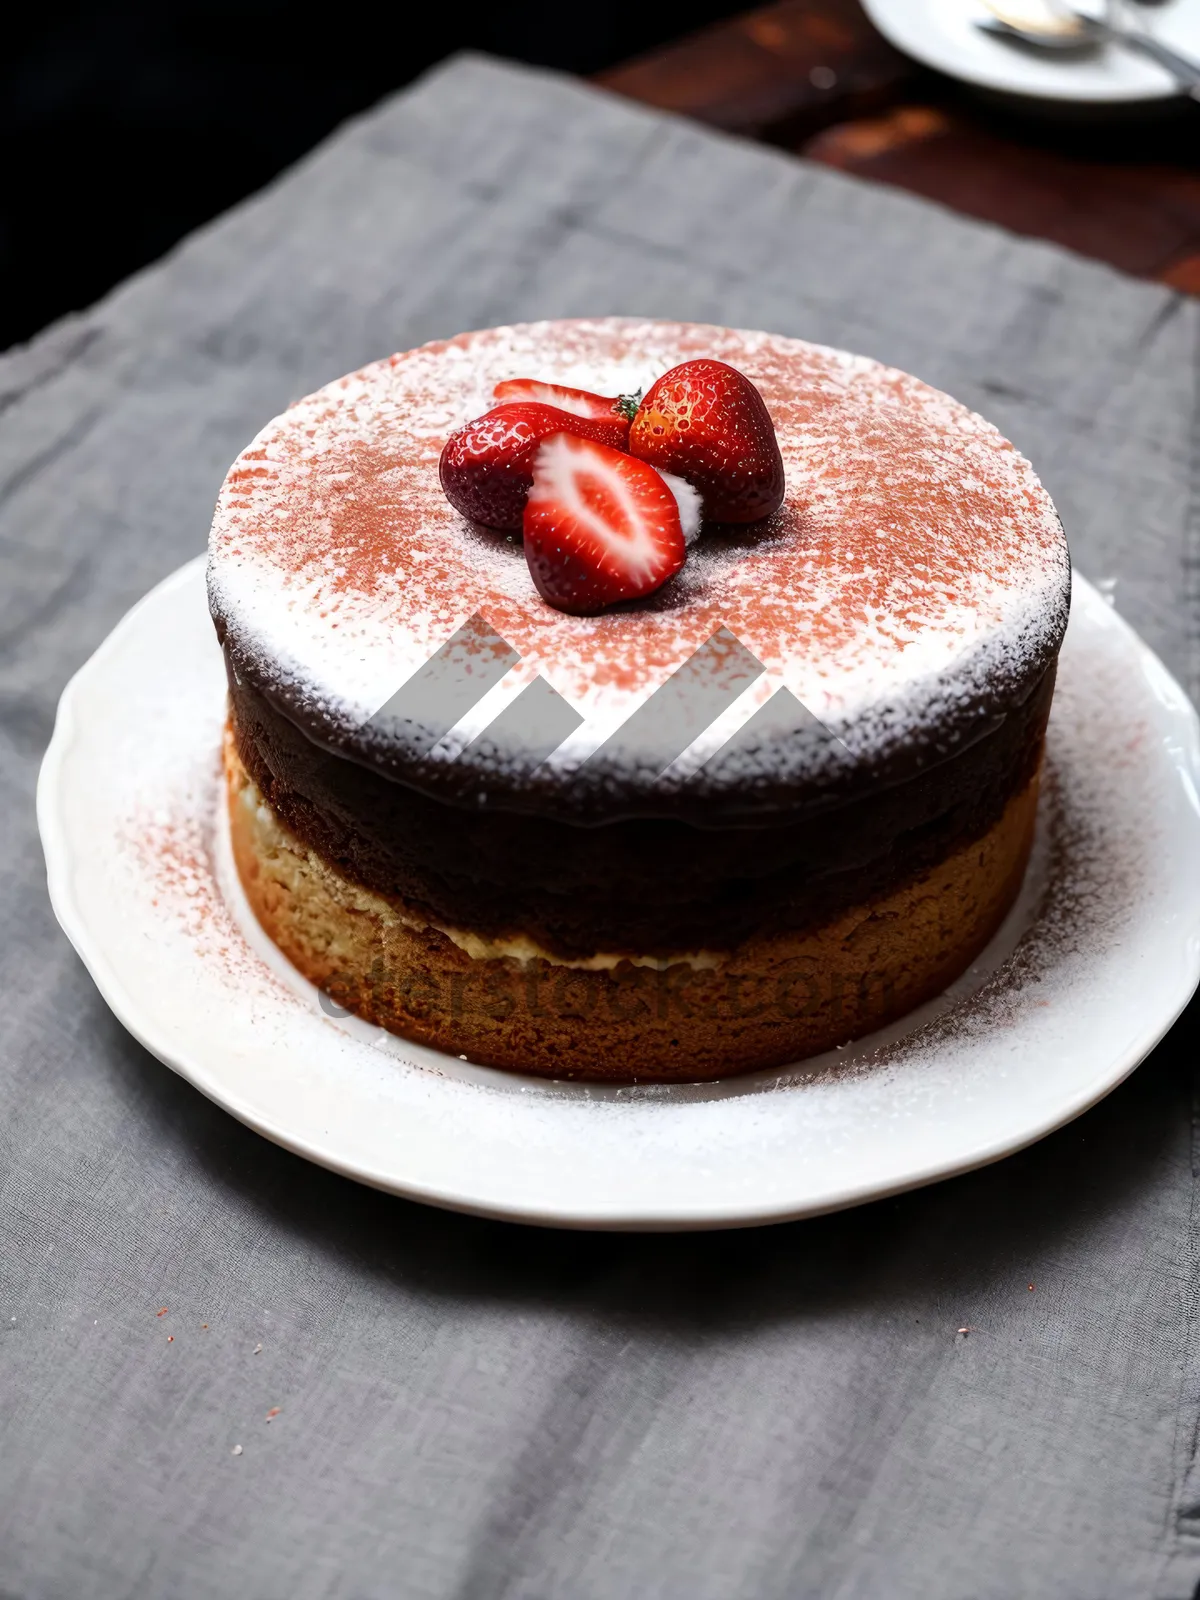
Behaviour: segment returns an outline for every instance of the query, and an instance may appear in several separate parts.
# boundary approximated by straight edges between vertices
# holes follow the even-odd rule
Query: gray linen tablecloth
[[[762,327],[851,347],[912,370],[988,413],[1036,462],[1061,509],[1078,564],[1094,579],[1115,579],[1117,606],[1196,689],[1196,304],[1051,249],[636,108],[553,77],[464,57],[349,127],[278,183],[108,298],[0,363],[3,523],[0,532],[0,938],[5,1044],[0,1093],[0,1592],[11,1599],[238,1596],[558,1600],[909,1597],[1187,1597],[1200,1577],[1200,1480],[1193,1465],[1198,1397],[1193,1055],[1181,1026],[1124,1088],[1073,1126],[1018,1157],[953,1183],[815,1222],[713,1236],[595,1236],[523,1229],[420,1209],[322,1173],[249,1133],[146,1055],[111,1017],[50,915],[33,818],[34,781],[62,684],[147,586],[201,549],[222,472],[245,439],[290,399],[376,355],[473,326],[546,316],[624,311]]]

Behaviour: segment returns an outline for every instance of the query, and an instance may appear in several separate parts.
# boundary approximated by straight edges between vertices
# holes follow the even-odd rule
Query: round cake
[[[1031,848],[1045,729],[1069,603],[1069,560],[1059,517],[1029,463],[986,421],[917,379],[869,360],[785,337],[706,326],[602,319],[492,328],[396,355],[329,385],[270,422],[232,466],[221,492],[210,539],[209,598],[230,682],[226,766],[233,856],[254,914],[296,967],[340,1006],[402,1035],[477,1062],[541,1076],[623,1080],[702,1080],[785,1064],[872,1030],[939,992],[973,961],[1013,904]],[[755,524],[702,526],[681,569],[653,593],[587,617],[556,610],[532,584],[519,532],[498,533],[460,516],[442,491],[438,461],[450,434],[491,407],[496,384],[522,377],[612,396],[638,390],[682,362],[723,361],[750,379],[770,413],[784,467],[783,504]]]

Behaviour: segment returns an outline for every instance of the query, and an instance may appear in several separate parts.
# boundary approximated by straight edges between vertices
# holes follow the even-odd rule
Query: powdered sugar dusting
[[[985,421],[920,381],[864,358],[781,337],[700,326],[606,319],[486,330],[390,358],[331,384],[268,425],[234,465],[222,490],[211,535],[209,581],[213,607],[265,688],[294,696],[339,735],[352,735],[464,620],[478,611],[588,720],[594,747],[721,626],[727,627],[765,663],[770,688],[785,685],[857,754],[880,754],[984,692],[1016,691],[1053,655],[1065,624],[1069,577],[1062,527],[1031,466]],[[702,536],[681,575],[647,602],[595,618],[566,617],[542,601],[532,586],[517,540],[477,530],[453,511],[441,492],[436,463],[448,432],[488,407],[495,382],[520,374],[610,394],[634,389],[685,358],[703,354],[732,362],[756,382],[775,420],[787,477],[787,499],[773,519],[737,538]]]
[[[156,795],[152,804],[141,798],[133,805],[120,830],[119,854],[130,863],[164,929],[185,941],[215,980],[244,995],[256,992],[269,1004],[277,1004],[284,995],[290,1004],[301,1004],[291,990],[277,994],[279,983],[246,938],[220,888],[216,849],[217,799],[224,787],[222,761],[210,757],[174,774],[174,782]]]
[[[1094,963],[1132,955],[1151,905],[1147,889],[1170,850],[1161,803],[1162,777],[1154,746],[1161,736],[1148,709],[1129,694],[1129,662],[1117,653],[1097,651],[1093,641],[1072,631],[1067,634],[1049,731],[1040,805],[1038,853],[1002,960],[982,959],[928,1009],[927,1019],[909,1017],[888,1041],[847,1050],[835,1066],[842,1071],[874,1072],[909,1068],[936,1053],[966,1046],[1000,1030],[1014,1030],[1039,1010],[1069,1006]],[[1111,726],[1102,772],[1097,770],[1096,729]],[[784,1086],[810,1077],[803,1065],[769,1085]]]

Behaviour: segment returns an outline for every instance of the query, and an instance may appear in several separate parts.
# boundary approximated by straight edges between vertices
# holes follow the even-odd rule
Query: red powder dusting
[[[416,615],[439,618],[445,631],[477,607],[521,655],[537,662],[565,694],[582,665],[588,686],[633,691],[660,678],[723,624],[772,668],[831,660],[849,650],[892,659],[930,628],[955,633],[956,608],[971,605],[986,618],[1002,594],[1060,595],[1065,549],[1053,507],[1028,465],[990,425],[914,378],[795,341],[678,324],[630,324],[614,320],[470,334],[378,363],[299,403],[235,464],[221,494],[213,536],[214,570],[236,590],[242,581],[230,569],[244,554],[292,586],[316,585],[313,615],[331,628],[380,605],[400,623]],[[585,619],[565,617],[543,603],[526,575],[518,542],[472,529],[451,509],[440,488],[436,462],[445,439],[495,378],[534,364],[562,378],[562,363],[660,365],[701,353],[730,361],[756,382],[775,421],[788,474],[788,498],[774,518],[737,540],[706,539],[689,560],[670,604]]]
[[[153,905],[187,935],[198,956],[220,971],[231,984],[243,989],[249,984],[298,1005],[300,1001],[283,985],[279,984],[243,935],[222,895],[216,871],[214,833],[224,775],[218,752],[202,782],[182,793],[159,795],[156,808],[136,811],[127,825],[122,843],[150,883]]]

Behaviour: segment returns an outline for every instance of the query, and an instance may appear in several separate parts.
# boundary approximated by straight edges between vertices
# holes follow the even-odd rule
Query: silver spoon
[[[1117,43],[1153,59],[1175,77],[1181,88],[1193,98],[1200,99],[1200,62],[1189,59],[1140,29],[1123,27],[1069,10],[1047,9],[1043,16],[1008,6],[1001,0],[983,0],[992,16],[975,19],[975,27],[991,34],[1020,41],[1049,51],[1077,51],[1094,48],[1107,43]]]

